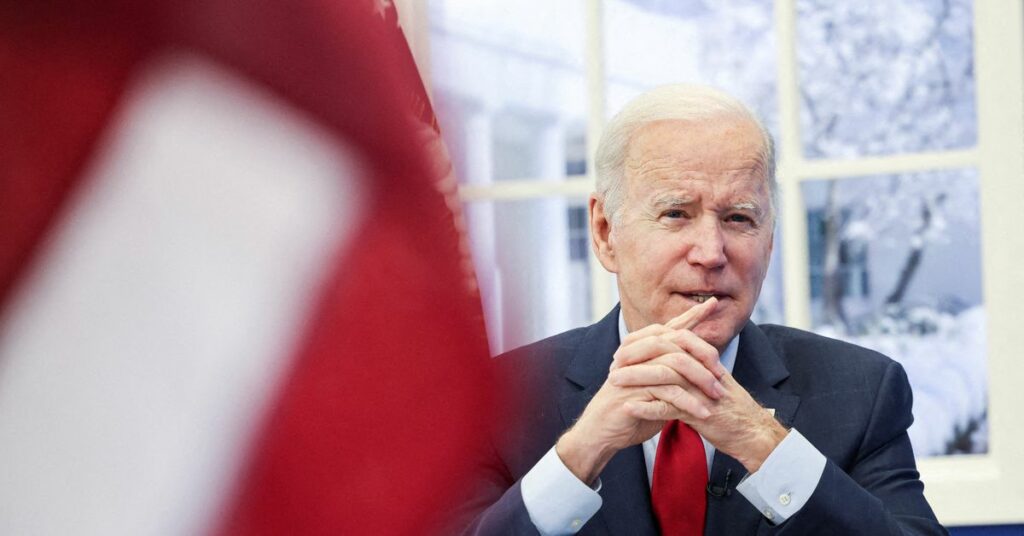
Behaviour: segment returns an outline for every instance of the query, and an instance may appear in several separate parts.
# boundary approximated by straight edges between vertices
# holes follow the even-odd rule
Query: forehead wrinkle
[[[678,180],[690,179],[695,180],[727,180],[750,177],[763,177],[763,165],[759,159],[752,159],[734,166],[727,167],[711,165],[698,159],[690,159],[670,157],[662,157],[640,161],[638,158],[628,164],[628,168],[634,178],[649,181]]]
[[[707,172],[690,159],[671,156],[644,159],[635,157],[627,161],[627,166],[634,176],[641,177],[648,177],[654,175],[656,179],[668,179],[683,178],[703,175]]]
[[[716,147],[697,148],[683,152],[671,147],[650,146],[638,147],[633,146],[625,157],[623,162],[626,167],[639,170],[678,166],[684,169],[688,168],[720,173],[731,171],[747,170],[754,172],[764,172],[766,164],[759,148],[751,147],[744,147],[730,151],[718,151]]]

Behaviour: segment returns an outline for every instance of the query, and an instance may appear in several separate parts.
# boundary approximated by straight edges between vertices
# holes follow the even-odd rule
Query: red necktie
[[[656,454],[651,488],[653,509],[663,535],[699,536],[703,534],[706,506],[705,488],[708,480],[707,462],[703,443],[698,433],[689,426],[677,420],[667,422],[662,431]]]

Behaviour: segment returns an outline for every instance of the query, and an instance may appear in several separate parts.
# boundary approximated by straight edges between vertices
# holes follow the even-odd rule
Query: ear
[[[596,193],[592,193],[589,198],[589,220],[592,243],[592,247],[596,256],[603,267],[610,272],[617,273],[618,269],[611,233],[611,222],[604,208],[604,200]]]

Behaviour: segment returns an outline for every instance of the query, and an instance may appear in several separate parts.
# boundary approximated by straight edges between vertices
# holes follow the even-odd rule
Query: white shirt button
[[[583,524],[583,522],[579,519],[574,519],[571,523],[571,528],[574,530],[578,530]]]
[[[779,502],[784,506],[785,506],[789,505],[791,501],[791,497],[789,493],[784,493],[779,496]]]
[[[766,509],[764,512],[764,515],[769,521],[774,520],[775,514],[774,516],[774,512],[770,509]]]

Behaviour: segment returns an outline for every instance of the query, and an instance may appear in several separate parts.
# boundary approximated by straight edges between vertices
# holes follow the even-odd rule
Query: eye
[[[673,209],[664,212],[663,217],[674,219],[686,218],[687,214],[682,210],[677,209]]]
[[[751,217],[745,214],[741,213],[733,213],[726,216],[725,220],[730,223],[754,224],[755,222]]]

